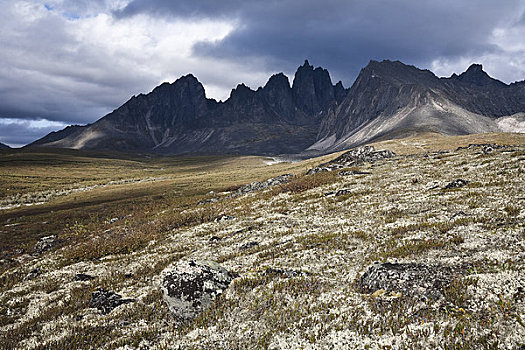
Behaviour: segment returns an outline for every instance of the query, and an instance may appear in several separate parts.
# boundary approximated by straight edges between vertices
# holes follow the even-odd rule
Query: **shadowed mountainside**
[[[373,141],[397,138],[427,132],[436,132],[448,135],[461,135],[491,132],[523,132],[525,128],[525,82],[518,82],[508,85],[491,77],[477,64],[473,64],[463,74],[440,79],[429,71],[406,65],[398,61],[372,61],[363,69],[350,89],[345,89],[341,82],[333,85],[328,71],[320,67],[315,68],[305,61],[304,65],[298,68],[291,86],[287,77],[281,73],[272,76],[264,87],[253,90],[243,84],[237,86],[226,101],[220,102],[206,98],[203,85],[191,74],[182,77],[173,83],[163,83],[148,94],[135,96],[116,110],[90,125],[69,127],[61,131],[51,133],[29,145],[82,149],[113,150],[124,152],[151,152],[167,154],[197,153],[204,154],[253,154],[268,155],[301,153],[308,156],[329,153]]]
[[[206,98],[203,85],[191,73],[170,84],[165,82],[146,95],[141,94],[133,97],[122,106],[91,125],[70,127],[58,132],[52,133],[30,145],[87,149],[110,149],[122,151],[142,151],[174,154],[187,153],[232,154],[266,154],[299,153],[315,141],[320,123],[326,111],[343,99],[347,92],[340,82],[333,86],[327,69],[315,68],[305,61],[304,65],[297,69],[292,87],[284,73],[273,75],[265,86],[255,91],[240,83],[224,103]]]
[[[309,148],[323,153],[347,148],[375,140],[397,138],[423,132],[437,132],[448,135],[462,135],[497,131],[514,132],[521,130],[506,125],[523,123],[523,111],[525,111],[525,81],[507,85],[502,82],[492,78],[477,64],[471,65],[466,72],[446,78],[439,78],[429,71],[406,65],[400,62],[385,61],[381,62],[371,61],[361,72],[342,103],[329,112],[329,116],[322,121],[317,142]],[[509,118],[516,122],[509,124]]]

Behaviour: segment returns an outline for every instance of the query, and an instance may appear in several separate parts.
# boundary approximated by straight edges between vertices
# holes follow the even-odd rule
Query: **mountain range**
[[[450,135],[503,131],[523,131],[525,127],[525,81],[507,84],[492,78],[477,64],[471,65],[464,73],[446,78],[439,78],[431,72],[401,63],[386,60],[381,62],[371,61],[361,72],[349,90],[340,82],[334,85],[327,70],[320,67],[315,68],[307,61],[297,69],[292,84],[283,73],[273,75],[263,87],[253,90],[240,83],[225,102],[207,98],[202,84],[191,73],[171,83],[163,83],[148,94],[134,96],[120,107],[92,124],[81,126],[70,126],[60,131],[51,133],[26,147],[39,146],[131,152],[150,152],[166,154],[198,153],[203,154],[252,154],[267,155],[290,154],[318,155],[344,149],[376,140],[395,138],[425,132],[435,132]]]

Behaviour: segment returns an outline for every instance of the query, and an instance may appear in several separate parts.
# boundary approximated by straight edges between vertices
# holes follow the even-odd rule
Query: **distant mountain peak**
[[[91,125],[70,127],[49,134],[29,145],[88,149],[155,152],[171,154],[190,153],[234,154],[280,154],[316,150],[322,152],[334,151],[381,138],[397,137],[415,132],[441,132],[450,134],[497,131],[496,118],[525,112],[524,82],[507,85],[489,76],[480,64],[473,64],[463,74],[439,79],[432,72],[391,60],[371,61],[362,70],[350,89],[345,89],[341,81],[333,84],[328,70],[321,67],[314,67],[307,59],[297,69],[292,81],[283,72],[272,75],[264,86],[254,90],[242,83],[231,90],[230,98],[220,102],[206,98],[204,87],[193,74],[188,74],[171,83],[163,83],[147,94],[141,94],[132,98],[117,109]]]
[[[281,73],[283,72],[272,75],[266,84],[264,88],[265,89],[286,88],[290,89],[290,85],[288,77],[283,73]]]
[[[480,86],[493,85],[507,85],[500,81],[491,77],[483,70],[483,66],[480,64],[471,64],[467,70],[458,76],[453,74],[452,78],[456,79],[462,82]]]

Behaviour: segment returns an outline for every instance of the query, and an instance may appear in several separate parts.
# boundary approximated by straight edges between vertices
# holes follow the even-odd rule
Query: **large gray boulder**
[[[372,293],[379,290],[383,290],[391,292],[399,292],[406,296],[420,297],[426,299],[436,300],[444,297],[444,291],[452,282],[456,278],[461,278],[464,274],[460,268],[454,268],[450,266],[421,264],[415,263],[385,263],[373,263],[359,279],[358,284],[359,290],[364,293]]]
[[[228,271],[217,263],[212,261],[184,261],[178,263],[174,266],[168,267],[163,271],[162,286],[163,298],[169,309],[177,320],[181,322],[188,322],[194,319],[202,312],[208,308],[214,301],[229,285],[236,275]]]

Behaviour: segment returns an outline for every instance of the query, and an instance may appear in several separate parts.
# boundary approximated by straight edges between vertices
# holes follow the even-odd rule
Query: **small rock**
[[[33,249],[34,253],[37,254],[41,254],[47,251],[48,251],[58,244],[57,237],[56,235],[49,235],[51,236],[46,236],[39,239],[39,240],[35,245]]]
[[[456,217],[463,216],[468,216],[468,214],[467,214],[463,211],[459,211],[457,212],[453,215],[451,216],[449,220],[452,220],[456,218]]]
[[[298,270],[289,270],[281,269],[267,268],[264,272],[265,275],[279,275],[288,278],[299,277],[307,274],[303,272]]]
[[[250,241],[252,242],[248,242],[242,245],[241,245],[240,249],[242,250],[246,250],[255,246],[258,246],[259,244],[259,243],[255,241]]]
[[[220,222],[232,220],[236,219],[236,216],[228,215],[220,215],[213,221],[218,222]]]
[[[210,243],[215,243],[220,241],[221,239],[220,237],[216,236],[212,236],[209,240]]]
[[[449,189],[460,188],[468,184],[469,182],[469,181],[461,179],[456,179],[445,186],[444,189]]]
[[[93,292],[90,301],[90,306],[96,308],[104,314],[107,314],[117,307],[123,304],[130,303],[134,301],[134,299],[123,299],[122,296],[114,292],[100,288]]]
[[[211,199],[202,200],[197,203],[197,205],[201,205],[209,203],[215,203],[219,201],[219,198],[209,198]]]
[[[34,279],[40,275],[41,269],[39,268],[34,268],[28,273],[24,279],[25,280],[30,280]]]
[[[206,310],[219,295],[221,295],[231,282],[237,275],[230,272],[225,269],[217,263],[212,261],[184,261],[179,263],[175,266],[169,267],[163,271],[162,287],[163,297],[169,309],[178,321],[183,322],[187,322],[196,318],[202,311]]]
[[[79,273],[80,274],[76,274],[74,280],[77,281],[87,281],[92,280],[95,278],[92,276],[87,274]]]
[[[336,198],[338,196],[340,196],[350,194],[351,194],[351,190],[349,189],[341,189],[339,190],[335,193]]]
[[[368,175],[372,174],[371,172],[355,170],[350,170],[348,171],[340,171],[338,174],[338,176],[345,177],[343,176],[356,175]]]

